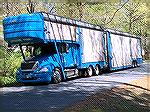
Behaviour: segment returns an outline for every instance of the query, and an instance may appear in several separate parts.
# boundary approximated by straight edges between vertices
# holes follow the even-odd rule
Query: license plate
[[[28,75],[26,75],[26,78],[32,78]]]

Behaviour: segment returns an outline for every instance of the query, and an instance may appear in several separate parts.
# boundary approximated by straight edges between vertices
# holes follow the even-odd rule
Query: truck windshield
[[[47,55],[56,54],[56,50],[54,45],[52,44],[46,44],[42,45],[34,45],[22,46],[23,54],[26,58],[29,57],[33,57]]]

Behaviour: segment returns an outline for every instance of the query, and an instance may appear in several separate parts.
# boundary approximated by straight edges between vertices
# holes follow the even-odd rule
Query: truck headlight
[[[42,70],[41,68],[39,72],[47,72],[48,70],[48,68],[42,68]]]

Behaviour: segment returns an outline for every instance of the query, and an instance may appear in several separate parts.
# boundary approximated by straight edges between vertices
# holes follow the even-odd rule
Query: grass
[[[105,112],[105,111],[99,108],[97,109],[90,109],[84,110],[81,112]]]

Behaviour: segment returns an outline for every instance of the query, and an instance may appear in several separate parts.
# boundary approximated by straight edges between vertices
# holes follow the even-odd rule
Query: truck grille
[[[38,66],[38,61],[28,61],[30,62],[25,62],[21,63],[21,69],[24,70],[30,70],[34,68],[37,68]]]

